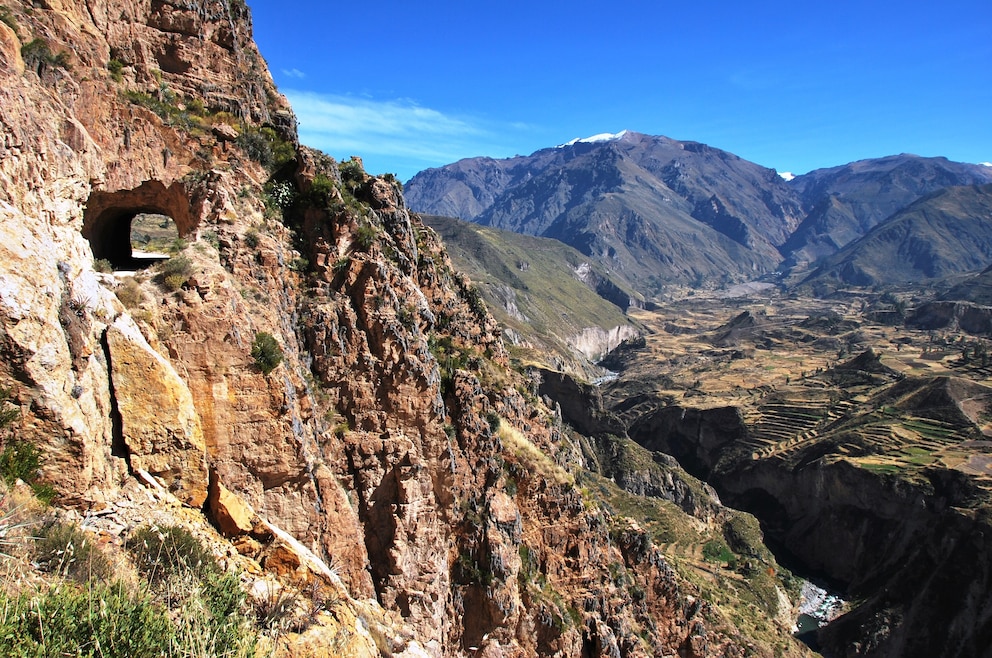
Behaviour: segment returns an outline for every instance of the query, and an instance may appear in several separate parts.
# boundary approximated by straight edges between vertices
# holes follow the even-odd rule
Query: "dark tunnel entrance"
[[[171,251],[179,237],[174,220],[166,215],[150,213],[140,213],[131,220],[130,227],[130,237],[132,261],[138,265],[145,264],[150,265],[168,258]]]
[[[157,225],[161,227],[165,220],[170,220],[168,230],[174,227],[173,238],[185,238],[195,233],[196,224],[187,192],[182,183],[174,183],[168,188],[158,181],[147,181],[136,189],[114,192],[94,191],[90,196],[84,215],[82,234],[89,241],[95,260],[107,260],[114,270],[135,270],[147,267],[168,256],[146,256],[143,251],[165,251],[156,248],[146,249],[139,244],[137,249],[132,247],[132,233],[136,234],[139,243],[146,234],[151,242],[153,236],[149,233],[161,234],[162,231],[141,230]]]

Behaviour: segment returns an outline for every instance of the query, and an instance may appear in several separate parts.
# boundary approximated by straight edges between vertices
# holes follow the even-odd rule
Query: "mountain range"
[[[992,168],[906,154],[863,161],[815,171],[787,180],[775,171],[705,144],[625,131],[614,135],[602,135],[507,159],[472,158],[418,173],[404,187],[411,209],[434,215],[446,215],[505,230],[559,239],[635,284],[639,293],[657,296],[669,285],[723,285],[775,275],[784,271],[812,271],[826,258],[853,244],[921,198],[949,187],[992,184]],[[954,262],[950,254],[926,254],[922,245],[933,242],[921,236],[920,249],[901,255],[911,262],[920,261],[919,276],[939,276],[947,267],[930,267],[923,262],[932,257]],[[965,206],[943,213],[942,217],[964,220]],[[975,230],[992,235],[992,227],[984,224]],[[942,225],[930,225],[937,234],[946,230]]]

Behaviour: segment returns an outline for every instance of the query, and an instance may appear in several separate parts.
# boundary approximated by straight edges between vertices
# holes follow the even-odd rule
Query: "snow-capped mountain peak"
[[[623,130],[617,133],[602,133],[584,138],[576,138],[558,146],[558,148],[561,148],[574,145],[578,143],[595,143],[613,141],[617,141],[627,134],[628,130]]]

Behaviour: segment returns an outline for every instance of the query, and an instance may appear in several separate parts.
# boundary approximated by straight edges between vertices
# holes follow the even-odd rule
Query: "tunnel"
[[[132,252],[131,233],[131,223],[138,214],[154,214],[167,216],[174,221],[178,237],[187,238],[196,233],[198,213],[194,213],[194,206],[184,185],[176,181],[167,187],[160,181],[150,180],[133,189],[112,192],[96,191],[91,193],[85,209],[82,234],[89,242],[95,260],[104,259],[109,261],[114,270],[138,269],[149,264],[148,260],[137,260]]]

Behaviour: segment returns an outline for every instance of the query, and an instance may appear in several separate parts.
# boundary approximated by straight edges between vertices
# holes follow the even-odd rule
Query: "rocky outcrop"
[[[130,318],[123,316],[107,329],[105,337],[110,368],[110,387],[121,426],[121,436],[130,468],[144,470],[157,477],[185,503],[193,507],[202,507],[207,495],[206,448],[200,421],[189,390],[168,362],[150,348]]]
[[[597,361],[619,345],[625,340],[638,336],[640,332],[635,327],[628,325],[619,325],[607,331],[598,327],[587,327],[579,334],[571,338],[570,343],[587,358],[592,361]]]
[[[906,325],[925,330],[960,330],[973,335],[987,335],[992,334],[992,307],[965,302],[939,301],[933,301],[922,305],[912,310],[905,319]]]
[[[600,392],[594,386],[578,382],[571,376],[561,372],[539,369],[540,381],[537,393],[547,396],[556,403],[564,420],[584,435],[591,436],[611,433],[617,435],[625,434],[622,423],[612,414],[605,410]]]

